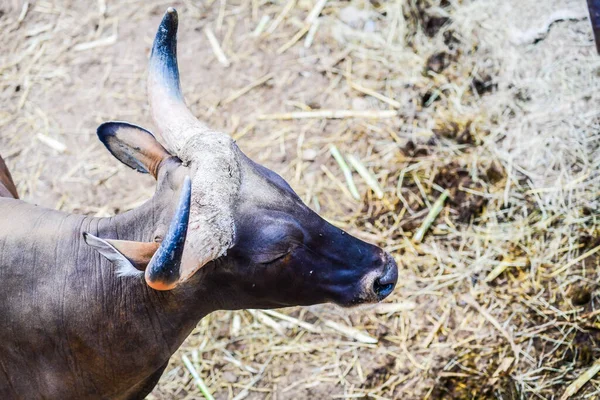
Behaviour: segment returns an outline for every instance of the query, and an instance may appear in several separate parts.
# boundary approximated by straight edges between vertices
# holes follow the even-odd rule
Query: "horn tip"
[[[172,29],[176,29],[177,28],[178,20],[178,15],[177,10],[173,7],[169,7],[166,11],[164,16],[163,19],[162,24],[167,26]]]
[[[165,13],[160,24],[155,37],[150,58],[150,64],[151,72],[149,76],[149,81],[156,80],[162,80],[163,86],[165,86],[174,94],[178,97],[181,97],[179,85],[179,77],[176,54],[176,48],[178,24],[178,19],[177,12],[173,7],[169,7]],[[156,76],[152,79],[153,73],[153,69]]]
[[[148,286],[155,290],[160,291],[166,291],[174,289],[178,284],[178,282],[177,281],[173,282],[167,282],[160,280],[156,280],[152,281],[146,277],[146,282]]]

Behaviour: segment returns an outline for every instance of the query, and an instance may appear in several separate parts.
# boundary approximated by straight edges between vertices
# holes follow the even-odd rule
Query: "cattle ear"
[[[158,243],[153,243],[133,242],[114,240],[107,240],[101,239],[84,231],[83,236],[85,243],[93,248],[110,261],[117,267],[117,276],[131,276],[140,275],[150,260],[153,254],[158,247]]]
[[[171,157],[171,155],[155,138],[150,132],[138,126],[124,122],[107,122],[100,125],[97,130],[97,134],[99,138],[113,156],[126,165],[143,173],[151,173],[156,179],[158,172],[158,168],[161,162],[166,158]]]

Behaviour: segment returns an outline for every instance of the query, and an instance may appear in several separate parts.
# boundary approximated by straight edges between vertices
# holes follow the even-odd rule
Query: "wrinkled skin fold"
[[[161,58],[164,68],[151,59],[151,68],[171,74],[165,77],[151,75],[149,86],[155,83],[178,86],[150,89],[154,111],[173,106],[192,131],[185,140],[162,144],[151,132],[132,124],[117,121],[100,125],[97,136],[117,159],[139,172],[152,174],[157,180],[155,196],[138,208],[111,218],[94,218],[50,210],[20,200],[4,162],[0,163],[0,278],[4,285],[0,293],[0,398],[101,399],[141,399],[152,390],[171,357],[202,317],[217,309],[270,308],[331,302],[344,306],[378,302],[391,293],[399,276],[394,258],[376,246],[363,242],[327,222],[306,206],[281,176],[253,162],[225,135],[207,130],[186,117],[176,69],[174,49]],[[215,177],[200,168],[212,153],[218,155],[213,166],[225,168],[218,177],[235,182],[224,203],[224,220],[214,221],[220,185],[213,186]],[[158,31],[157,42],[172,45],[178,19],[174,10],[169,8]],[[174,119],[168,129],[160,128],[163,142],[177,134]],[[194,143],[211,143],[219,149],[197,147]],[[156,108],[161,94],[172,97]]]

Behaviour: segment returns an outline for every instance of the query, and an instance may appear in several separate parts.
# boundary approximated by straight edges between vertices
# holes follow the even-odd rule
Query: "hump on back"
[[[4,161],[0,155],[0,197],[6,197],[18,199],[18,194],[10,173]]]

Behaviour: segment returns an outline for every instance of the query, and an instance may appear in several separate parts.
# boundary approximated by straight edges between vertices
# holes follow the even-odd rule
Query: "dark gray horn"
[[[161,22],[154,43],[149,65],[148,86],[149,103],[159,138],[170,153],[177,156],[190,168],[193,184],[194,206],[190,210],[188,236],[179,269],[179,282],[184,282],[206,264],[226,254],[227,250],[233,246],[235,234],[234,215],[233,211],[241,181],[241,174],[239,160],[239,150],[231,137],[220,132],[210,129],[197,119],[186,106],[180,87],[177,57],[177,40],[178,18],[176,10],[169,7]],[[155,272],[151,270],[148,276],[152,287]]]
[[[183,101],[181,93],[179,74],[177,59],[177,43],[178,15],[175,9],[170,7],[166,12],[160,24],[156,34],[150,58],[150,69],[154,72],[158,82],[170,93],[172,97],[178,98]]]
[[[587,0],[593,32],[596,45],[597,51],[600,55],[600,0]]]
[[[209,130],[189,110],[185,103],[181,90],[177,58],[177,43],[178,15],[176,10],[171,7],[166,11],[156,34],[150,58],[148,81],[148,93],[151,113],[159,134],[167,148],[174,154],[182,157],[182,150],[189,139],[193,136]]]
[[[186,175],[182,188],[179,200],[175,214],[172,219],[167,233],[156,252],[153,256],[145,272],[145,279],[148,285],[156,290],[169,290],[174,288],[179,282],[181,274],[180,270],[182,255],[186,238],[189,220],[191,189],[191,179]]]

